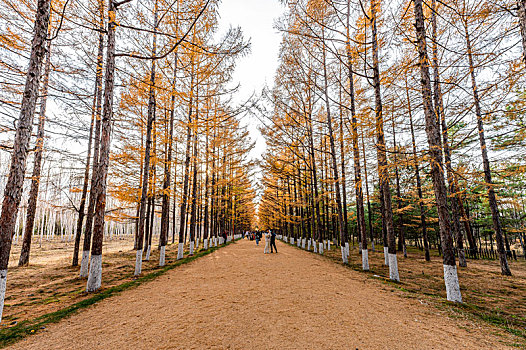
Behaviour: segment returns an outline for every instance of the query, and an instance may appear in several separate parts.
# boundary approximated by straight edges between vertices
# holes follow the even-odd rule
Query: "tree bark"
[[[171,181],[171,172],[173,141],[174,120],[175,106],[175,88],[177,68],[177,53],[176,51],[174,61],[174,68],[172,86],[172,90],[170,112],[168,131],[168,146],[167,153],[165,158],[163,186],[162,203],[161,225],[160,240],[160,251],[159,266],[165,266],[165,248],[167,244],[170,218],[170,203],[171,191],[170,187]]]
[[[198,150],[198,132],[197,128],[198,112],[198,107],[196,107],[195,121],[192,127],[193,131],[193,146],[192,169],[193,167],[192,176],[192,195],[190,223],[190,230],[189,234],[190,240],[190,255],[193,255],[193,250],[195,242],[196,234],[197,210],[197,189],[198,185],[197,180],[198,166],[197,162]],[[196,106],[198,106],[199,97],[198,96],[199,92],[197,92],[196,101]]]
[[[92,118],[90,126],[88,145],[88,149],[85,168],[82,195],[78,213],[78,217],[74,244],[74,248],[72,262],[72,266],[77,266],[84,218],[86,214],[85,211],[86,202],[89,183],[89,176],[93,138],[93,134],[95,129],[95,124],[98,122],[97,130],[100,130],[100,110],[102,94],[102,81],[104,38],[104,0],[99,0],[99,11],[100,15],[99,20],[99,28],[98,49],[97,58],[96,75],[93,99],[92,114]],[[94,155],[93,170],[96,167],[95,160],[99,156],[94,151]],[[100,135],[100,131],[95,141],[97,145],[97,152]],[[85,250],[89,253],[89,241]],[[94,175],[92,175],[92,182],[94,179]],[[91,208],[91,213],[93,210],[93,205]]]
[[[485,137],[483,120],[478,91],[474,70],[474,64],[467,19],[463,18],[468,59],[472,86],[472,90],[475,107],[481,152],[483,163],[485,181],[488,188],[488,200],[492,215],[493,224],[496,237],[497,249],[499,257],[502,275],[511,275],[511,271],[508,265],[505,247],[504,246],[503,232],[500,220],[500,216],[493,183],[492,178]]]
[[[430,261],[429,241],[428,240],[426,219],[425,212],[420,174],[419,163],[417,155],[416,142],[413,123],[411,103],[409,95],[409,89],[406,82],[406,92],[410,125],[412,144],[413,158],[415,170],[416,181],[418,197],[419,197],[419,204],[420,216],[422,232],[423,243],[425,255],[425,260]]]
[[[393,138],[394,152],[395,174],[396,187],[398,210],[399,210],[398,217],[399,234],[398,241],[398,250],[403,252],[404,257],[407,257],[407,253],[405,237],[405,227],[403,218],[403,214],[401,211],[403,207],[400,185],[398,165],[397,152],[398,152],[396,138],[395,121],[393,117],[392,122]]]
[[[94,188],[97,195],[95,203],[93,233],[89,274],[87,284],[87,292],[93,292],[99,289],[101,285],[102,269],[102,247],[104,232],[105,216],[106,194],[106,187],[111,141],[111,132],[113,113],[113,103],[115,71],[115,33],[117,24],[116,21],[116,3],[112,0],[109,1],[108,15],[109,20],[108,27],[107,60],[105,78],[104,101],[100,147],[100,156],[96,173],[96,179]]]
[[[22,195],[28,150],[39,87],[42,64],[46,51],[46,40],[49,23],[50,11],[50,0],[38,0],[29,64],[21,106],[20,116],[17,124],[9,173],[5,189],[0,218],[0,321],[3,310],[6,286],[7,270],[11,246],[19,207]]]
[[[326,59],[325,47],[323,47],[323,59],[324,81],[324,94],[326,107],[327,121],[327,125],[329,134],[330,152],[332,163],[332,170],[333,176],[337,210],[338,218],[338,225],[339,235],[342,246],[344,246],[345,238],[344,224],[340,186],[340,182],[341,180],[339,176],[335,143],[330,106],[330,103],[328,93],[328,83]],[[346,263],[346,258],[342,260]],[[368,270],[368,263],[367,268]]]
[[[193,97],[191,93],[189,108],[187,129],[186,152],[185,161],[184,168],[185,166],[184,175],[183,186],[183,190],[180,208],[179,242],[178,255],[178,259],[183,259],[183,246],[185,238],[186,222],[186,212],[188,192],[189,180],[189,171],[191,156],[191,146],[192,132],[191,128],[193,108]],[[193,91],[193,86],[191,86],[191,91]]]
[[[392,280],[399,281],[399,277],[396,253],[396,244],[393,221],[392,202],[390,189],[388,169],[384,132],[384,127],[383,112],[380,85],[379,56],[376,22],[377,0],[371,0],[371,7],[372,42],[373,54],[373,82],[375,94],[375,106],[376,124],[375,126],[377,138],[376,149],[377,147],[378,166],[380,191],[383,204],[382,213],[382,219],[385,225],[385,229],[387,238],[387,248],[389,262],[390,278]]]
[[[142,261],[143,247],[145,223],[146,217],[145,218],[148,193],[148,186],[150,175],[150,164],[152,140],[152,132],[156,109],[155,94],[155,88],[156,60],[152,60],[150,73],[149,86],[149,94],[147,118],[146,135],[145,151],[144,155],[143,172],[141,191],[140,207],[138,229],[136,253],[136,258],[134,275],[137,276],[141,274],[142,268]],[[152,48],[152,55],[155,56],[156,52],[158,18],[157,1],[155,1],[154,18],[154,28]]]
[[[34,226],[41,173],[41,167],[44,144],[45,131],[46,109],[50,70],[51,65],[50,60],[51,41],[48,41],[47,48],[42,91],[39,120],[37,135],[35,156],[30,190],[28,204],[25,229],[21,251],[18,266],[25,266],[29,264],[30,251],[32,236],[34,230]]]
[[[523,61],[526,62],[526,0],[517,0],[518,9],[518,13],[520,29],[522,41],[523,53]]]
[[[451,228],[455,239],[457,243],[457,249],[459,260],[459,266],[463,267],[467,267],[463,245],[463,237],[461,229],[460,221],[459,200],[456,185],[456,177],[452,167],[451,154],[448,137],[448,127],[446,121],[440,84],[440,80],[438,56],[438,44],[437,31],[436,0],[432,0],[431,6],[432,38],[433,64],[433,76],[434,74],[433,91],[434,107],[435,115],[442,129],[442,144],[444,153],[444,157],[447,173],[447,181],[449,186],[449,190],[451,207]]]
[[[447,294],[447,299],[454,302],[462,302],[461,294],[458,279],[453,244],[450,227],[450,219],[447,204],[447,191],[444,179],[440,133],[438,122],[433,110],[431,85],[425,33],[424,17],[422,6],[422,0],[414,0],[415,25],[416,31],[418,49],[423,101],[424,110],[426,125],[426,131],[429,147],[431,167],[431,175],[437,204],[437,208],[439,219],[439,228],[440,234],[444,268],[444,276]]]
[[[96,93],[94,100],[96,104],[95,108],[96,112],[95,131],[93,150],[93,160],[92,167],[91,184],[84,234],[83,247],[83,251],[81,263],[80,274],[81,278],[88,276],[89,262],[89,257],[91,242],[95,204],[98,193],[95,185],[100,154],[100,143],[102,123],[102,98],[103,90],[102,86],[103,72],[103,61],[104,35],[102,29],[105,27],[103,17],[99,24],[101,30],[99,33],[99,44],[97,58],[96,80],[95,85],[97,86]],[[99,9],[103,14],[104,8],[103,0],[99,0]]]

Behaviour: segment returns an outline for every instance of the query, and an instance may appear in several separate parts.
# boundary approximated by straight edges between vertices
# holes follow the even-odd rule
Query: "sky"
[[[251,53],[239,60],[233,78],[234,82],[239,82],[241,86],[234,99],[238,104],[247,99],[254,93],[259,94],[265,85],[272,85],[278,62],[279,47],[281,40],[281,34],[274,27],[274,21],[284,13],[284,7],[276,0],[222,0],[219,7],[219,32],[223,33],[230,27],[240,26],[246,39],[251,39]],[[243,119],[243,124],[247,125],[252,139],[257,141],[254,149],[250,155],[254,158],[259,158],[265,149],[265,141],[257,129],[257,119],[246,115]]]

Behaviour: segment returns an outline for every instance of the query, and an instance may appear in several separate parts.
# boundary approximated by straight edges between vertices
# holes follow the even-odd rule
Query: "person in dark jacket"
[[[277,248],[275,242],[276,237],[276,233],[272,231],[270,231],[271,235],[270,245],[271,251],[272,254],[274,249],[276,253],[278,253]]]

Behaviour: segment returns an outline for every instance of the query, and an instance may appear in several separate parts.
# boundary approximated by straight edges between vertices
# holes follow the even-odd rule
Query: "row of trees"
[[[7,24],[2,30],[1,52],[2,76],[2,148],[11,154],[10,167],[7,172],[0,223],[0,313],[3,308],[8,264],[13,236],[24,235],[19,266],[28,265],[33,234],[55,234],[57,224],[66,237],[74,237],[73,266],[80,264],[80,277],[87,277],[87,292],[100,289],[102,272],[102,244],[105,234],[134,234],[136,256],[135,275],[140,275],[143,259],[149,260],[153,236],[159,235],[159,266],[166,264],[166,244],[178,242],[178,259],[183,257],[185,243],[189,242],[189,254],[193,254],[202,241],[204,250],[221,243],[224,235],[233,236],[249,228],[255,215],[254,194],[250,178],[254,165],[247,157],[253,146],[238,116],[247,106],[232,107],[230,96],[238,89],[230,83],[236,59],[248,52],[249,47],[239,28],[231,28],[221,36],[217,32],[218,0],[178,1],[89,0],[74,2],[55,0],[38,0],[37,5],[7,1],[0,7],[0,11]],[[61,164],[59,175],[68,180],[53,185],[55,194],[47,195],[51,172],[56,175],[56,163]],[[33,167],[29,181],[25,181],[28,159]],[[15,63],[29,56],[29,68]],[[48,158],[56,158],[57,162],[47,162],[47,176],[42,170]],[[24,218],[19,217],[21,201],[28,204],[23,206]],[[45,180],[44,190],[40,185],[41,179]],[[115,223],[108,228],[108,220]]]
[[[382,242],[391,280],[399,281],[397,250],[407,256],[406,245],[411,242],[425,251],[425,259],[430,260],[429,248],[434,244],[443,256],[444,276],[448,300],[462,302],[455,259],[463,267],[467,266],[466,255],[476,258],[485,244],[498,251],[502,275],[512,275],[508,263],[514,241],[524,245],[524,161],[522,147],[524,136],[522,101],[525,52],[519,43],[524,41],[524,5],[522,1],[477,1],[461,0],[444,3],[433,0],[424,3],[420,0],[384,2],[302,0],[288,2],[288,13],[278,25],[283,33],[279,67],[274,87],[265,93],[271,109],[263,112],[267,116],[263,132],[270,147],[264,159],[264,190],[259,216],[263,226],[279,228],[284,236],[296,239],[322,253],[327,239],[340,242],[343,263],[348,261],[350,239],[359,241],[363,270],[368,270],[368,243]],[[487,145],[492,145],[494,160],[490,162]]]

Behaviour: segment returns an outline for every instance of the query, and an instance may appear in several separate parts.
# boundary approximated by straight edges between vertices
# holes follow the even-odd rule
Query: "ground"
[[[369,274],[353,270],[327,258],[278,242],[279,254],[263,254],[263,246],[256,246],[255,242],[242,240],[169,271],[154,280],[106,299],[27,338],[11,347],[13,349],[69,349],[74,343],[76,348],[107,349],[130,349],[141,343],[141,348],[166,349],[436,349],[454,348],[475,349],[506,349],[518,339],[485,322],[467,317],[452,317],[450,310],[438,308],[425,298],[417,298],[398,286],[389,284]]]

